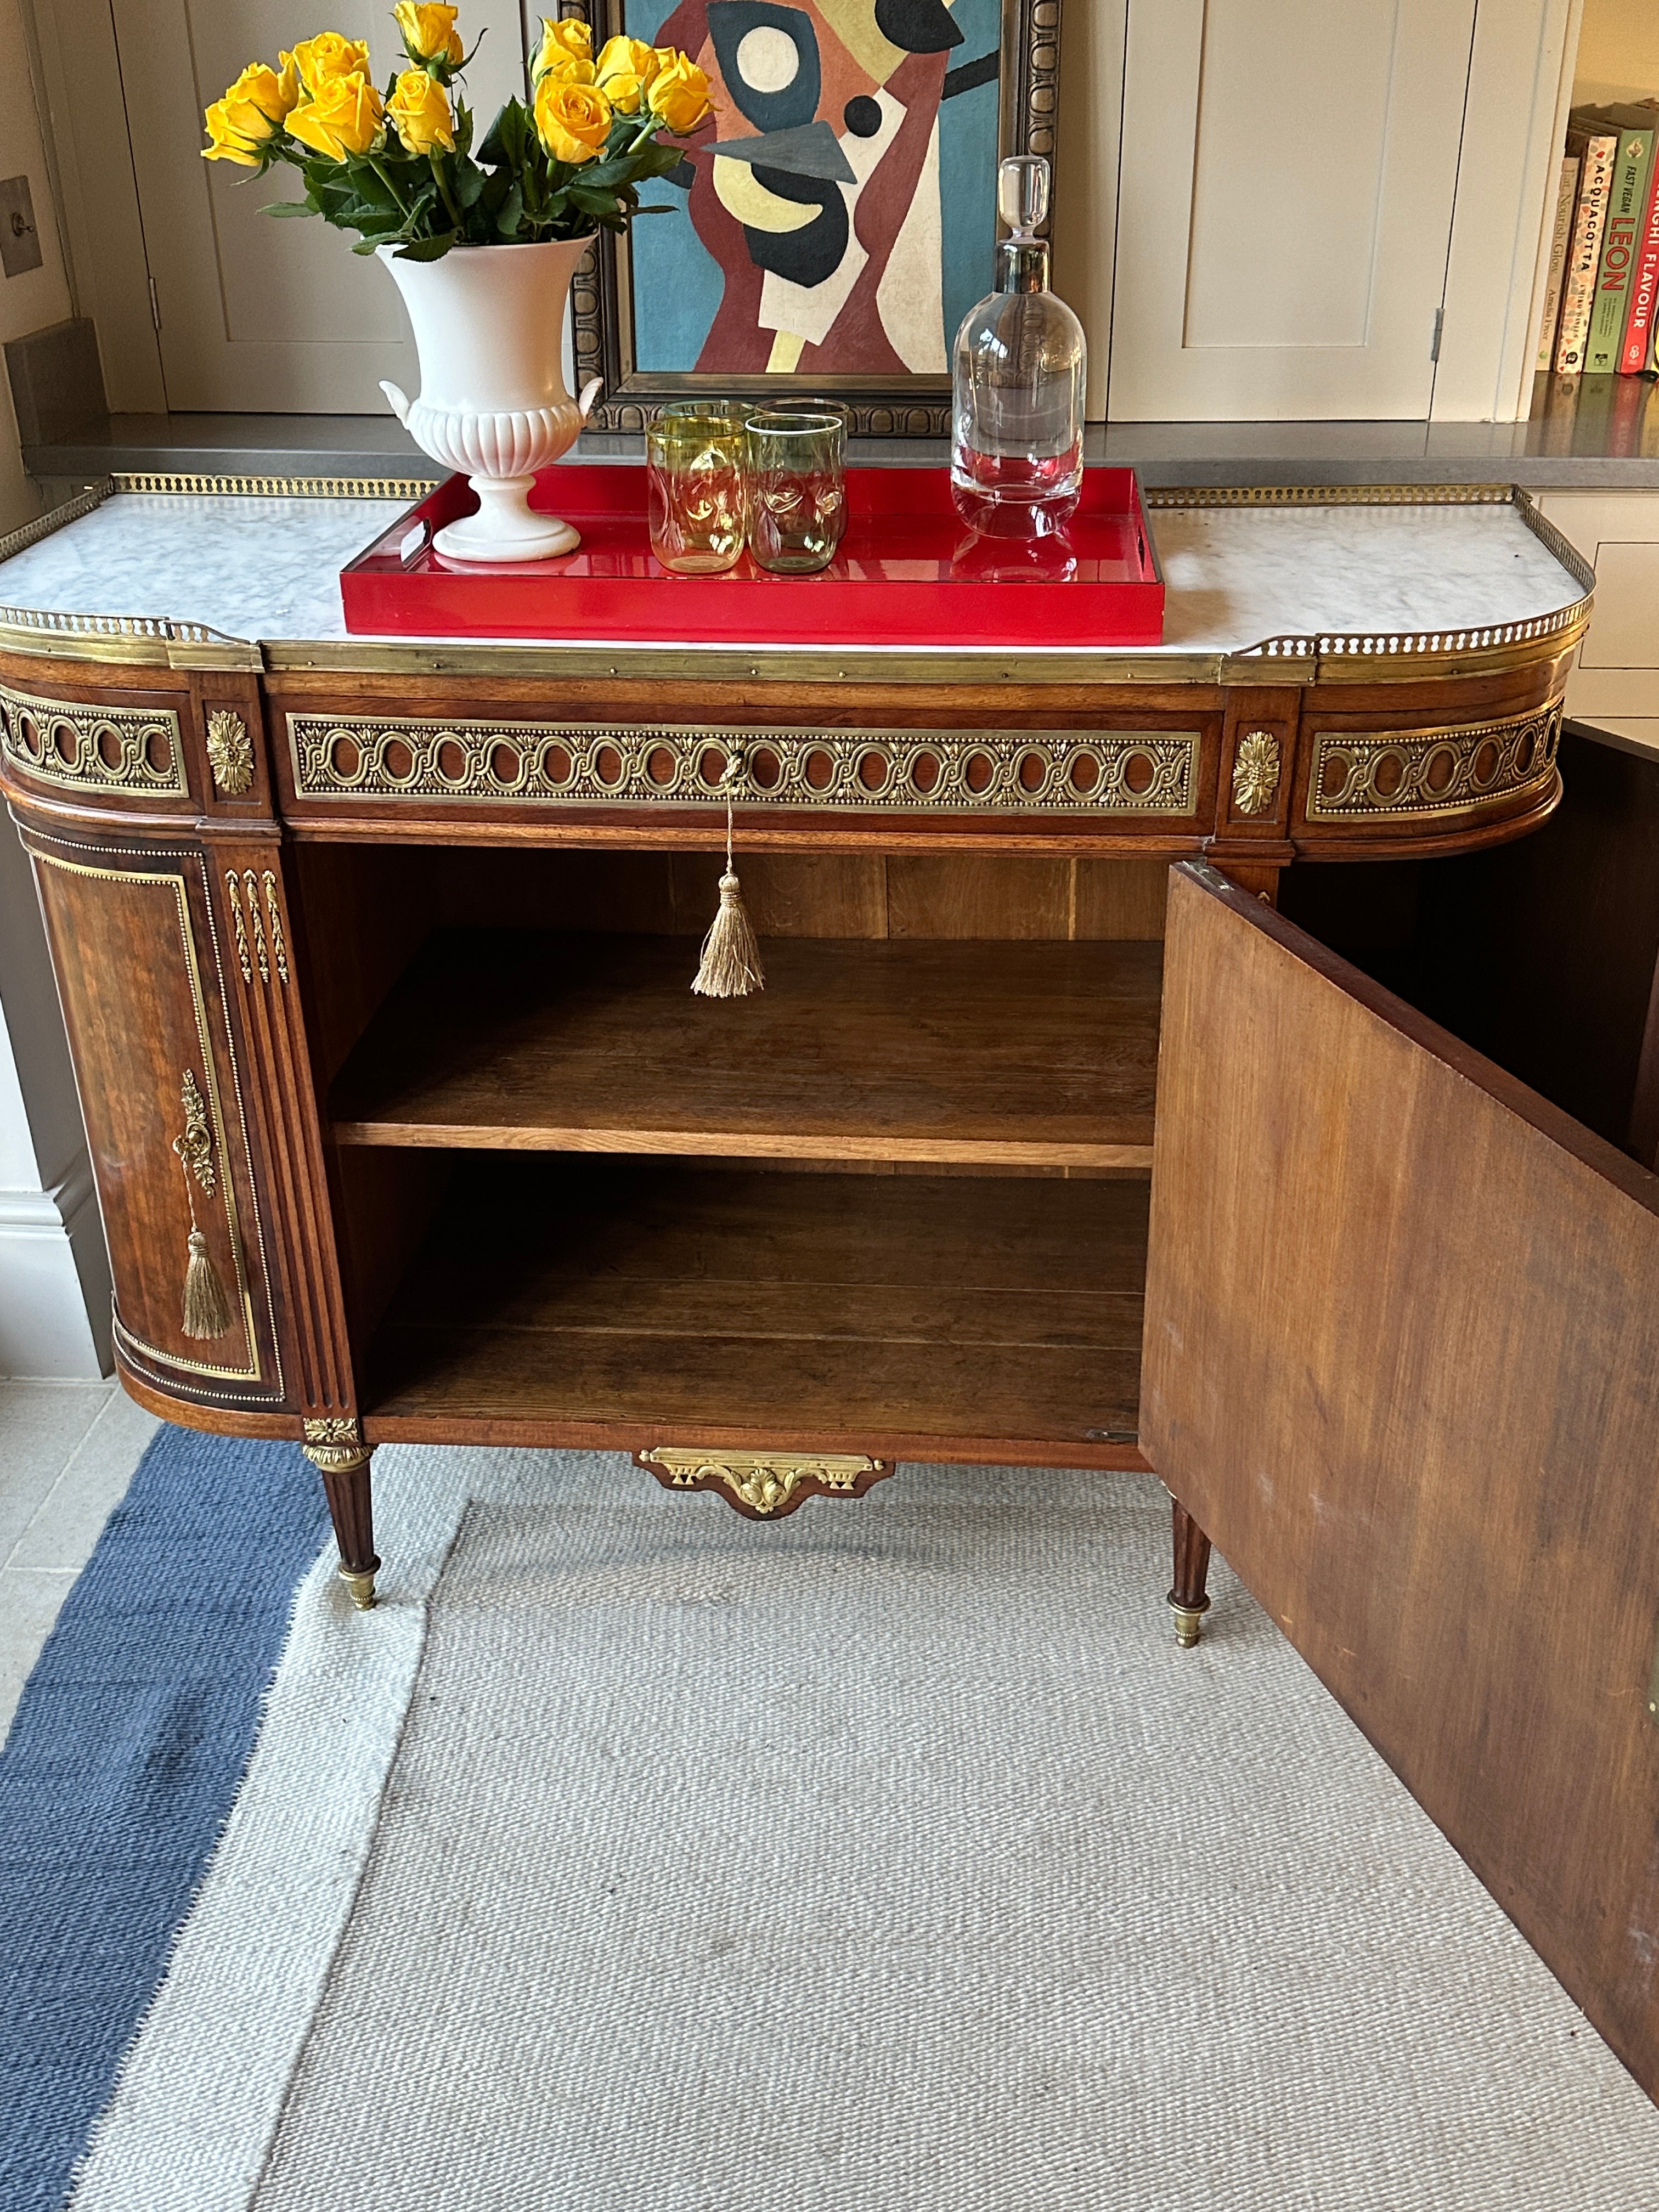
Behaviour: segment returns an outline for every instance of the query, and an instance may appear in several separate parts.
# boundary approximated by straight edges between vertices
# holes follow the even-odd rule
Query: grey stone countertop
[[[1331,422],[1122,423],[1090,426],[1085,449],[1088,459],[1135,466],[1148,488],[1516,482],[1529,489],[1659,489],[1659,387],[1647,379],[1539,379],[1532,416],[1523,422]],[[60,482],[112,472],[440,477],[444,471],[418,451],[392,416],[178,414],[108,416],[56,444],[26,446],[25,464],[35,477]],[[849,457],[863,464],[941,465],[947,457],[943,441],[855,441]],[[638,435],[585,434],[575,458],[630,461],[642,458]]]

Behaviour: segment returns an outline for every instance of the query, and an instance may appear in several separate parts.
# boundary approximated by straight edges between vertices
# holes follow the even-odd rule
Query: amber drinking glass
[[[810,574],[825,568],[836,553],[846,526],[843,418],[835,414],[778,410],[750,414],[747,422],[750,498],[749,545],[757,563],[779,574]]]
[[[649,425],[646,433],[649,538],[653,557],[670,572],[686,574],[719,574],[732,568],[742,556],[747,520],[745,430],[742,412],[717,404],[668,409]]]

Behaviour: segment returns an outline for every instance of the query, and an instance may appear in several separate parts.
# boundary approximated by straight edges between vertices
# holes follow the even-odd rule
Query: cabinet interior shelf
[[[775,939],[765,944],[766,989],[744,1000],[711,1002],[690,992],[697,947],[685,938],[454,929],[432,938],[371,1022],[335,1083],[330,1106],[334,1136],[340,1145],[568,1151],[1143,1171],[1151,1168],[1162,945],[1151,942]]]
[[[1135,1453],[1148,1195],[1146,1179],[809,1173],[633,1158],[470,1157],[457,1160],[444,1203],[400,1284],[371,1346],[367,1407],[378,1437],[452,1434],[458,1421],[503,1442],[638,1447],[659,1440],[823,1449],[836,1437],[888,1455],[1139,1466]]]

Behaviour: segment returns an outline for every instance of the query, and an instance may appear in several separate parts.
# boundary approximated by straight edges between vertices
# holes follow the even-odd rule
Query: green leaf
[[[458,205],[464,210],[471,208],[479,200],[484,186],[484,173],[477,165],[458,154],[452,188]]]
[[[523,193],[516,179],[510,185],[496,215],[495,228],[501,238],[510,240],[517,236],[522,226],[525,209]]]
[[[306,201],[285,201],[270,204],[259,211],[276,217],[314,216],[321,211]]]
[[[424,262],[433,261],[443,256],[455,242],[457,234],[451,230],[430,238],[414,240],[402,248],[395,258],[401,259]]]

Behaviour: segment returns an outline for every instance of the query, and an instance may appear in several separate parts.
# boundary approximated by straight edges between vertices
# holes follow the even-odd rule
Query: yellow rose
[[[320,85],[331,79],[355,75],[368,76],[370,67],[369,50],[365,42],[349,40],[337,32],[326,32],[298,44],[292,52],[281,55],[285,74],[291,66],[303,91],[314,100]]]
[[[537,128],[544,147],[554,161],[574,167],[592,161],[603,150],[612,124],[612,108],[605,94],[591,85],[566,81],[551,75],[544,77],[536,88],[534,112]]]
[[[295,108],[288,118],[289,133],[320,154],[336,161],[368,153],[382,131],[385,110],[380,94],[363,75],[355,73],[325,80],[319,84],[310,101]]]
[[[674,134],[683,136],[696,127],[710,112],[709,81],[705,72],[682,52],[671,51],[671,58],[659,67],[646,91],[648,109]]]
[[[243,166],[258,167],[261,150],[295,103],[286,97],[283,82],[267,64],[253,64],[245,69],[222,98],[206,111],[205,122],[211,143],[203,158],[231,160]]]
[[[251,139],[244,136],[230,116],[228,102],[222,100],[207,107],[204,119],[210,143],[203,152],[204,160],[227,160],[253,169],[260,167],[259,137]]]
[[[434,150],[454,151],[453,119],[445,88],[424,69],[412,69],[399,74],[386,112],[405,149],[416,155],[430,155]]]
[[[567,80],[590,84],[593,82],[592,65],[592,31],[587,22],[575,19],[544,20],[543,42],[532,67],[532,82],[538,85],[545,76],[553,75]]]
[[[659,67],[657,52],[644,42],[617,35],[607,41],[595,63],[595,80],[617,111],[629,115],[639,113],[643,94]]]
[[[415,60],[446,62],[458,67],[464,58],[464,47],[455,25],[459,9],[454,5],[432,4],[432,0],[398,0],[393,13],[409,53]]]

